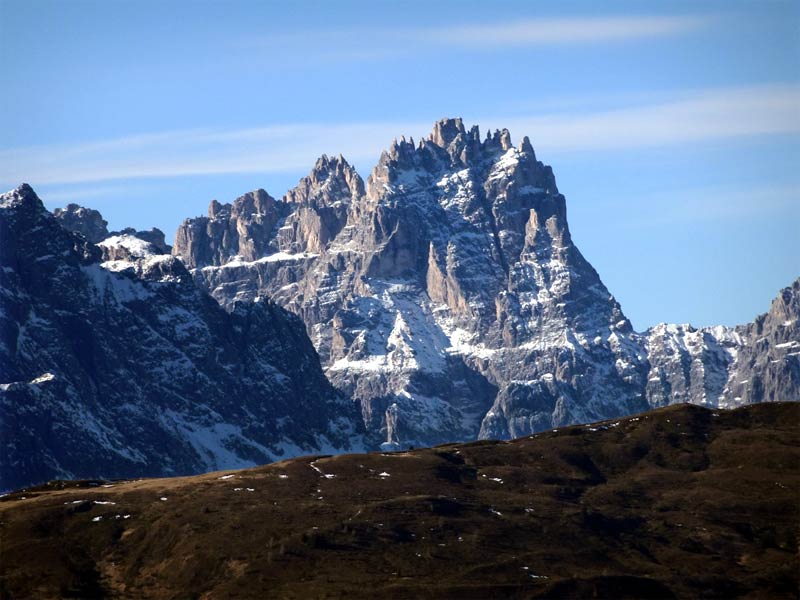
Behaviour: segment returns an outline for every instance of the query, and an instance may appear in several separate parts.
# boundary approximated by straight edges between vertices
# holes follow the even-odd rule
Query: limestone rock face
[[[193,233],[210,227],[206,218],[185,221],[176,235],[175,253],[189,266],[199,286],[208,291],[224,306],[265,295],[302,318],[332,383],[359,403],[369,433],[387,448],[487,437],[513,437],[570,423],[615,417],[678,401],[730,406],[751,401],[800,398],[791,343],[798,339],[796,325],[797,305],[788,296],[769,312],[783,315],[737,329],[660,326],[642,334],[636,333],[611,294],[571,240],[564,196],[559,193],[552,170],[538,160],[527,137],[515,146],[508,130],[491,132],[482,138],[477,127],[466,129],[461,119],[442,119],[427,139],[392,142],[364,184],[345,159],[322,157],[309,175],[276,204],[281,220],[269,235],[253,241],[265,249],[259,255],[214,251],[220,244]],[[747,369],[756,370],[752,391],[737,391]],[[758,328],[770,332],[759,342]]]
[[[784,288],[772,303],[769,311],[742,329],[747,342],[737,355],[735,364],[736,380],[729,378],[727,394],[736,403],[749,403],[800,398],[800,277],[791,286]]]
[[[0,491],[58,478],[165,476],[255,465],[299,454],[361,450],[361,418],[352,402],[334,390],[326,379],[301,320],[264,298],[230,305],[228,312],[198,288],[180,259],[160,252],[164,247],[129,234],[104,237],[98,245],[60,225],[63,221],[48,213],[32,189],[25,185],[0,196],[0,455]]]
[[[751,323],[731,328],[718,326],[696,329],[688,325],[658,325],[643,335],[651,366],[647,387],[647,394],[650,405],[655,406],[684,402],[729,408],[746,404],[769,401],[800,400],[800,278],[790,286],[782,290],[773,302],[768,312],[758,317]]]
[[[297,187],[287,193],[283,200],[288,206],[289,214],[280,230],[277,242],[279,250],[288,253],[303,252],[320,253],[339,235],[347,220],[348,209],[353,201],[364,195],[364,185],[362,179],[343,157],[329,158],[323,155],[317,162],[309,175],[301,180]]]
[[[538,161],[527,138],[516,148],[507,131],[496,131],[482,140],[476,127],[467,131],[459,119],[437,122],[430,137],[419,142],[400,140],[385,151],[365,184],[343,159],[320,158],[312,173],[282,199],[287,214],[264,255],[247,260],[222,258],[180,243],[206,224],[204,220],[187,220],[176,235],[175,251],[193,270],[196,280],[224,305],[264,294],[303,318],[333,384],[359,401],[369,432],[388,447],[477,438],[483,428],[511,435],[506,424],[489,424],[497,392],[511,384],[545,389],[555,398],[547,419],[531,420],[533,428],[645,409],[644,388],[647,365],[641,347],[627,343],[632,331],[613,298],[570,240],[565,205],[550,168]],[[612,370],[588,369],[596,361],[620,365]],[[196,256],[211,257],[201,264]]]
[[[210,204],[207,217],[200,217],[186,221],[176,234],[173,251],[177,256],[181,256],[188,267],[192,268],[213,264],[220,264],[238,256],[249,262],[270,252],[270,241],[275,232],[278,222],[285,215],[281,213],[282,206],[263,190],[259,189],[239,197],[231,204],[221,204],[214,199]]]

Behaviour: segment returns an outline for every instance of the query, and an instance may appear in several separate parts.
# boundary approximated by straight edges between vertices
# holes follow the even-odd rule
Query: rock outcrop
[[[126,236],[139,239],[152,245],[151,250],[156,253],[165,254],[171,254],[172,247],[166,243],[164,232],[157,228],[152,228],[148,230],[138,231],[133,228],[126,228],[120,231],[109,232],[107,228],[108,223],[97,210],[83,207],[73,203],[62,209],[57,208],[53,211],[53,215],[65,229],[80,234],[90,242],[97,245],[109,237],[119,237]]]
[[[65,229],[82,234],[90,243],[97,243],[106,238],[109,234],[107,227],[108,223],[97,210],[86,208],[72,203],[63,208],[56,208],[52,213]]]
[[[278,222],[285,216],[285,212],[275,200],[263,190],[259,189],[244,195],[237,199],[231,204],[221,204],[215,200],[211,201],[208,211],[208,217],[200,217],[189,220],[179,230],[175,237],[174,252],[183,259],[186,265],[191,268],[211,264],[224,264],[236,256],[246,261],[252,261],[270,253],[270,241],[276,232]]]

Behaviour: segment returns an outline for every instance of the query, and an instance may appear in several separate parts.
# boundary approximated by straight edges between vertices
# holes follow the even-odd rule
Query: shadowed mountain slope
[[[265,299],[240,304],[227,311],[195,285],[181,261],[166,253],[157,236],[149,241],[125,232],[94,243],[60,225],[64,221],[50,214],[30,187],[25,185],[0,196],[0,470],[0,491],[58,477],[125,477],[193,474],[214,469],[251,466],[310,452],[337,452],[361,449],[357,408],[333,389],[322,372],[318,358],[298,318]]]

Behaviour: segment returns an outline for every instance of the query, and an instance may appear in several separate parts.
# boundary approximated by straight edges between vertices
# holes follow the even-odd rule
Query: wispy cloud
[[[710,186],[677,191],[652,198],[662,206],[670,206],[670,211],[662,211],[661,216],[662,224],[684,222],[689,218],[693,220],[706,220],[720,223],[748,218],[772,219],[779,215],[800,217],[800,182],[771,185],[757,185],[737,187],[727,186]],[[647,197],[640,200],[647,203]]]
[[[88,185],[72,185],[66,186],[62,184],[56,184],[57,188],[52,191],[48,189],[44,190],[38,189],[39,193],[45,191],[46,199],[48,203],[71,202],[79,202],[91,199],[104,198],[122,193],[129,193],[136,190],[143,191],[147,191],[146,186],[138,186],[129,182],[110,185],[88,183]]]
[[[454,26],[419,32],[420,36],[438,40],[443,43],[471,46],[514,46],[591,43],[680,35],[700,28],[710,22],[711,17],[683,16],[641,16],[643,17],[567,18],[534,19],[492,24]]]
[[[9,186],[25,180],[36,185],[144,178],[216,174],[305,171],[321,153],[342,153],[364,173],[391,139],[401,134],[419,136],[428,134],[431,122],[405,122],[397,121],[339,124],[298,124],[228,131],[210,130],[187,130],[140,135],[97,142],[17,148],[0,151],[0,182]],[[699,91],[663,102],[595,112],[587,109],[509,116],[474,116],[474,122],[493,128],[508,127],[516,140],[528,134],[541,155],[598,150],[615,151],[722,140],[739,137],[800,133],[800,86],[785,85]]]
[[[411,27],[369,27],[270,33],[233,40],[228,43],[233,47],[248,50],[248,60],[253,60],[252,50],[261,51],[270,64],[278,57],[282,65],[324,60],[326,64],[333,62],[372,62],[434,51],[441,53],[456,50],[478,50],[548,46],[579,45],[633,41],[642,41],[688,34],[707,27],[720,19],[713,15],[677,16],[654,15],[632,17],[574,17],[519,19],[486,23],[452,23]]]
[[[727,184],[723,185],[684,187],[675,187],[636,195],[636,202],[631,203],[629,195],[606,196],[601,204],[583,207],[584,218],[597,218],[614,211],[623,216],[607,226],[620,229],[661,230],[666,226],[679,225],[689,223],[713,223],[718,226],[733,222],[740,222],[757,219],[768,221],[780,218],[800,219],[800,180],[773,184],[751,183],[735,186]]]
[[[453,23],[412,27],[380,27],[314,30],[285,33],[272,33],[235,40],[233,44],[244,47],[291,47],[299,43],[306,47],[317,43],[336,54],[344,44],[348,49],[355,46],[396,48],[401,41],[405,51],[412,50],[416,44],[475,46],[484,50],[488,46],[530,46],[568,44],[582,44],[680,35],[696,31],[718,20],[714,15],[681,16],[651,15],[634,17],[571,17],[524,19],[484,23]]]
[[[388,141],[399,132],[409,130],[409,123],[382,123],[322,124],[299,124],[228,131],[212,130],[187,130],[141,135],[95,142],[28,147],[0,151],[0,181],[5,183],[27,181],[35,184],[72,183],[110,180],[198,175],[296,171],[308,169],[316,157],[324,153],[342,153],[355,163],[362,159],[374,160]],[[413,126],[421,132],[430,128],[426,125]]]
[[[724,139],[745,136],[800,133],[800,85],[777,85],[702,91],[691,93],[670,101],[597,112],[574,111],[503,119],[502,124],[496,119],[486,120],[493,126],[505,126],[512,131],[527,132],[539,147],[549,152],[608,150],[650,147]]]

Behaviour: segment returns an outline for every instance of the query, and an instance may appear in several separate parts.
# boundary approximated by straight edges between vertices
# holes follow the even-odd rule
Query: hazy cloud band
[[[34,185],[177,176],[266,172],[285,172],[309,169],[317,156],[323,153],[341,153],[365,173],[392,139],[402,134],[418,137],[431,131],[431,122],[380,122],[339,124],[301,124],[227,131],[211,130],[188,130],[139,135],[104,141],[0,150],[0,182],[10,186],[26,180]],[[528,134],[540,155],[591,150],[625,150],[751,136],[800,133],[800,86],[787,85],[727,89],[696,92],[671,101],[597,112],[584,110],[516,116],[474,116],[473,122],[493,128],[508,127],[515,141]]]

